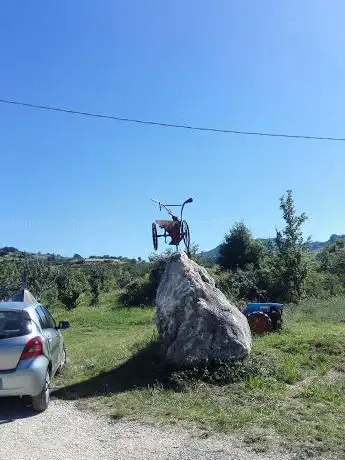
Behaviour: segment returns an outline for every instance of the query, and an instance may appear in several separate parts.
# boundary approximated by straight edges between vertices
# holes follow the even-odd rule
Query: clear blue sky
[[[327,2],[319,0],[289,1],[176,0],[169,2],[158,0],[98,1],[72,0],[27,2],[13,0],[1,3],[0,50],[1,54],[0,97],[129,117],[224,128],[344,137],[345,77],[345,5],[342,0]],[[129,124],[40,111],[0,104],[1,205],[0,222],[0,246],[9,245],[32,251],[90,254],[107,254],[145,258],[151,251],[151,221],[163,216],[149,200],[153,197],[172,202],[191,196],[196,200],[185,210],[194,241],[204,250],[214,248],[234,221],[244,220],[256,237],[270,237],[281,224],[279,198],[289,187],[293,190],[298,208],[309,215],[306,234],[323,241],[332,233],[345,232],[343,203],[345,192],[345,143],[288,140],[195,132]]]

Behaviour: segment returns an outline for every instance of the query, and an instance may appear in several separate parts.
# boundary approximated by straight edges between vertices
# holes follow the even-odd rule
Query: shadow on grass
[[[165,362],[162,355],[160,344],[156,342],[152,342],[127,361],[114,369],[100,374],[87,380],[55,390],[52,395],[61,399],[73,400],[124,392],[134,390],[139,388],[156,387],[171,389],[177,392],[184,391],[200,381],[211,384],[224,385],[244,380],[250,375],[256,374],[259,363],[255,363],[251,358],[237,361],[222,363],[214,363],[202,366],[184,369],[173,367]]]
[[[62,399],[78,399],[123,392],[134,389],[157,385],[169,385],[170,378],[172,370],[165,365],[162,358],[159,343],[152,342],[127,361],[119,366],[107,372],[100,374],[85,381],[58,389],[54,391],[53,396]]]

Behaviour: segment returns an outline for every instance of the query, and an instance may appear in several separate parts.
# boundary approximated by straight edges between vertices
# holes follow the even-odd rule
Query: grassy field
[[[152,309],[122,309],[113,305],[110,299],[105,299],[100,308],[81,307],[71,312],[56,312],[58,319],[68,319],[73,327],[65,332],[69,361],[65,375],[56,382],[60,388],[56,393],[57,397],[78,400],[117,419],[136,419],[153,423],[194,424],[208,432],[217,431],[234,432],[255,449],[262,450],[277,445],[296,452],[300,458],[309,458],[325,452],[345,458],[345,299],[337,299],[326,302],[308,302],[296,307],[287,307],[283,332],[254,338],[252,356],[239,366],[224,366],[216,373],[205,372],[174,373],[164,367],[153,341],[156,335]]]

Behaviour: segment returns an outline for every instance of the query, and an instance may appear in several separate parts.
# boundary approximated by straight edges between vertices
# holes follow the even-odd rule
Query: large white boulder
[[[188,258],[184,252],[174,254],[170,257],[158,288],[156,298],[156,322],[159,334],[164,350],[166,359],[173,364],[180,366],[188,366],[218,360],[225,361],[243,358],[251,352],[251,332],[246,318],[237,307],[233,306],[219,289],[215,287],[215,282],[207,270]]]

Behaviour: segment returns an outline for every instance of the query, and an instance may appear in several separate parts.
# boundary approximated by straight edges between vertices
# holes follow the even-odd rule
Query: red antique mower
[[[152,236],[154,249],[157,250],[158,248],[158,238],[163,237],[167,243],[167,237],[171,237],[170,245],[175,245],[177,250],[181,241],[183,240],[186,248],[187,253],[189,252],[190,242],[190,236],[189,227],[187,223],[183,218],[183,211],[185,204],[193,202],[193,198],[189,198],[181,205],[170,205],[164,204],[159,201],[152,199],[152,201],[158,204],[160,209],[164,208],[172,218],[172,220],[157,220],[152,223]],[[177,207],[181,208],[180,218],[173,214],[169,207]],[[158,235],[157,229],[157,225],[164,230],[164,233]]]

